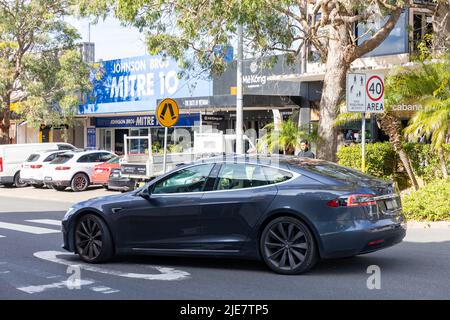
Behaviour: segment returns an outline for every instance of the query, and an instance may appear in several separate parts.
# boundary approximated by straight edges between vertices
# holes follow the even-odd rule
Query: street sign
[[[174,126],[177,122],[179,118],[179,108],[177,103],[174,99],[166,98],[160,102],[156,111],[158,122],[163,126],[167,128]]]
[[[384,112],[384,76],[381,74],[348,73],[347,76],[346,89],[347,111],[350,112],[359,112],[380,113]]]
[[[377,113],[382,113],[384,110],[384,79],[383,75],[369,75],[366,84],[366,112]]]
[[[365,94],[366,74],[361,74],[354,73],[347,75],[347,86],[346,84],[347,89],[346,94],[347,104],[347,108],[348,112],[364,112],[366,109],[366,98]]]

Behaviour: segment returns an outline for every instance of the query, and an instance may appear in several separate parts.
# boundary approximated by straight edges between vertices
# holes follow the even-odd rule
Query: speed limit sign
[[[367,77],[365,89],[366,91],[366,112],[380,113],[384,111],[384,75],[369,75]]]

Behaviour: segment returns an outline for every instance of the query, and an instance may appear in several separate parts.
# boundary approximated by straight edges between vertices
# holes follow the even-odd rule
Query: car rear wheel
[[[104,262],[112,258],[114,253],[112,239],[111,235],[107,226],[103,220],[97,216],[92,214],[89,214],[84,216],[77,222],[75,230],[75,244],[77,252],[82,260],[91,263],[97,263]]]
[[[16,173],[14,177],[14,183],[15,187],[19,188],[26,187],[27,185],[27,183],[22,181],[20,177],[20,171]]]
[[[87,175],[83,173],[78,173],[72,178],[71,183],[71,187],[73,191],[78,192],[83,191],[87,189],[89,185],[89,179]]]
[[[281,274],[300,274],[308,271],[316,264],[319,258],[316,245],[312,234],[308,227],[302,222],[297,219],[290,217],[279,217],[270,222],[264,229],[260,241],[260,251],[263,259],[267,266],[274,271]]]

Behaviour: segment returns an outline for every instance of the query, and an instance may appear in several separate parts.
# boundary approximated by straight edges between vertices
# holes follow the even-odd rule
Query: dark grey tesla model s
[[[399,195],[394,192],[391,184],[348,168],[324,161],[297,157],[269,156],[229,156],[204,160],[181,166],[170,172],[155,179],[140,189],[124,194],[102,197],[78,203],[68,210],[63,220],[64,249],[79,254],[82,260],[93,263],[104,262],[118,254],[186,255],[231,256],[262,259],[273,271],[284,274],[300,274],[310,269],[321,259],[347,257],[371,252],[391,246],[402,241],[406,233]]]

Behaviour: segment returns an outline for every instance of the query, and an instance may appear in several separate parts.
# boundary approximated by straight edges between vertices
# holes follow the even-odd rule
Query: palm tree
[[[310,134],[300,129],[293,119],[289,119],[281,122],[280,128],[275,128],[274,123],[267,124],[264,128],[267,132],[264,136],[263,135],[258,143],[258,150],[260,151],[266,149],[271,153],[282,149],[284,154],[293,155],[295,151],[295,148],[299,146],[301,140],[304,139],[315,140],[315,134]]]
[[[439,156],[442,174],[444,178],[448,178],[448,171],[445,160],[444,151],[445,138],[450,127],[450,54],[441,59],[421,62],[411,71],[407,72],[401,71],[393,76],[392,81],[396,83],[397,94],[396,99],[408,103],[420,105],[420,109],[414,114],[404,132],[409,139],[419,138],[424,136],[430,139],[432,148],[437,152]]]
[[[383,131],[389,136],[389,140],[394,150],[402,163],[415,190],[419,189],[418,183],[414,173],[412,167],[410,160],[407,154],[402,145],[403,137],[401,133],[402,129],[401,121],[391,112],[387,108],[384,113],[376,114],[377,123],[378,123]],[[350,122],[357,121],[361,121],[362,117],[361,113],[344,112],[344,113],[339,114],[334,123],[335,126],[339,126]]]

